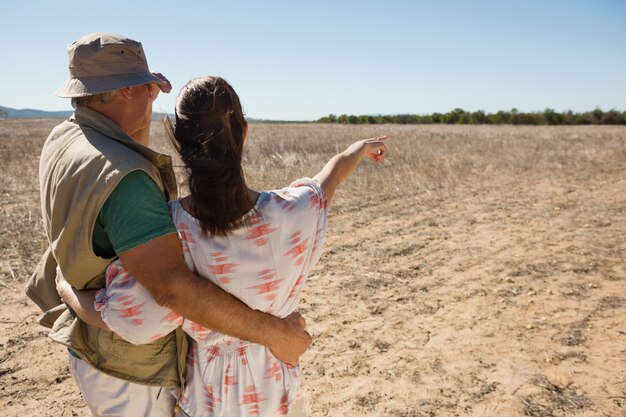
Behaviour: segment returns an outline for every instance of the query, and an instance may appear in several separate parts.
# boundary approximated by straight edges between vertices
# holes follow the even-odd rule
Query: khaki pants
[[[98,417],[173,417],[176,403],[174,396],[170,392],[170,388],[153,387],[136,384],[102,373],[84,361],[70,355],[70,369],[76,383],[93,416]]]

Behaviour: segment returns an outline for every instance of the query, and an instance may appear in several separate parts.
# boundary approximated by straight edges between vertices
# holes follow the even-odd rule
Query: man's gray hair
[[[86,107],[91,108],[94,103],[108,103],[113,97],[117,90],[87,96],[79,97],[72,98],[71,104],[73,108],[82,107]]]

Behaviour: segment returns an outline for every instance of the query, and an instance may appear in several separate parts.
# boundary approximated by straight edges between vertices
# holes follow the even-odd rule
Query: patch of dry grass
[[[45,238],[42,227],[38,180],[39,156],[43,142],[51,130],[60,121],[56,120],[18,120],[0,120],[0,159],[2,166],[2,174],[0,178],[0,229],[2,233],[0,240],[0,285],[21,289],[22,285],[17,283],[25,282],[45,248]]]
[[[258,189],[278,188],[299,177],[315,175],[330,157],[356,140],[385,134],[389,136],[389,158],[380,165],[366,163],[342,186],[335,199],[334,210],[338,212],[352,211],[395,198],[415,201],[415,205],[435,202],[462,187],[476,193],[483,187],[493,185],[491,179],[497,176],[514,183],[520,176],[541,178],[556,173],[570,176],[573,184],[582,176],[602,173],[601,163],[614,170],[626,165],[625,139],[622,127],[530,127],[484,126],[323,125],[317,124],[252,124],[244,155],[244,168],[249,185]],[[40,149],[49,132],[60,120],[0,120],[0,158],[3,174],[0,178],[0,227],[3,232],[0,240],[1,278],[4,282],[25,281],[46,243],[41,229],[37,174]],[[160,122],[155,122],[152,129],[153,147],[158,151],[172,153]],[[179,182],[184,193],[184,176],[179,174]]]

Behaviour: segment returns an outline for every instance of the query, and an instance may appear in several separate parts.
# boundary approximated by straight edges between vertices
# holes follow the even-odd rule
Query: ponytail
[[[191,213],[200,223],[203,233],[209,236],[224,236],[241,226],[244,221],[244,216],[254,204],[250,202],[241,164],[246,123],[238,96],[229,84],[220,77],[203,77],[189,81],[183,88],[178,96],[175,114],[175,124],[168,118],[164,118],[166,131],[174,147],[183,161],[188,180],[191,197]]]

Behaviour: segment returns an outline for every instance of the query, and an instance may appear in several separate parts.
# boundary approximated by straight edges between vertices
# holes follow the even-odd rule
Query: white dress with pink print
[[[246,225],[224,237],[207,238],[203,236],[198,221],[183,209],[179,201],[170,202],[170,210],[182,243],[186,261],[190,268],[198,274],[210,280],[251,307],[283,318],[297,309],[302,288],[308,274],[320,258],[326,231],[326,196],[316,181],[304,177],[283,189],[261,193],[253,210],[248,213]],[[193,338],[187,358],[187,380],[179,400],[180,407],[192,417],[237,416],[274,416],[287,415],[291,406],[300,396],[300,368],[290,366],[276,359],[266,347],[209,330],[157,304],[148,292],[116,261],[107,270],[107,287],[97,293],[96,307],[109,327],[118,334],[132,343],[146,343],[161,337],[180,325]]]

